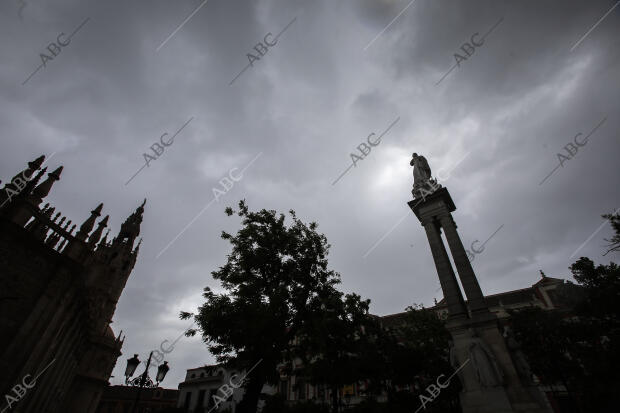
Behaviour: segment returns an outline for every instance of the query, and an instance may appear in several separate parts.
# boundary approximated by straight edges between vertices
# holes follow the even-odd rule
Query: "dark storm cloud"
[[[144,197],[148,198],[141,234],[144,238],[137,264],[118,305],[113,328],[128,335],[112,381],[120,384],[126,358],[137,352],[144,358],[165,339],[174,340],[188,325],[177,318],[180,310],[195,311],[203,286],[219,287],[209,274],[223,264],[229,246],[218,237],[222,230],[235,231],[240,222],[222,211],[244,197],[253,209],[295,210],[304,221],[317,221],[332,245],[330,265],[343,276],[342,288],[371,299],[374,314],[397,313],[414,302],[430,305],[441,293],[424,231],[407,206],[412,182],[409,160],[413,151],[426,155],[434,173],[450,171],[445,182],[458,208],[454,215],[466,248],[476,239],[482,241],[504,224],[473,263],[485,293],[527,287],[538,279],[538,268],[553,276],[568,277],[569,256],[600,226],[600,215],[618,208],[618,83],[620,8],[613,11],[571,52],[570,48],[615,4],[609,1],[454,2],[421,0],[347,1],[209,1],[161,47],[163,43],[203,0],[114,2],[28,1],[19,18],[19,2],[0,3],[3,63],[0,67],[2,137],[0,179],[10,178],[35,156],[56,152],[49,165],[66,167],[48,199],[69,218],[80,223],[100,201],[109,215],[113,234]],[[181,339],[169,355],[171,369],[164,385],[173,387],[184,378],[185,370],[214,361],[198,337]],[[350,154],[372,133],[379,134],[397,117],[401,118],[379,144],[334,187],[331,183],[351,162]],[[233,187],[208,207],[158,259],[157,254],[214,198],[214,190],[233,167],[242,168],[262,153]],[[20,84],[41,62],[39,55],[62,32],[68,33],[87,18],[91,18],[60,53],[24,85]],[[607,119],[586,145],[541,186],[540,182],[558,163],[557,155],[580,132],[585,135],[607,115]],[[128,185],[124,184],[144,163],[144,154],[165,132],[170,136],[193,116],[191,123]],[[500,25],[436,87],[437,80],[456,63],[454,56],[476,31],[482,34],[503,17]],[[229,86],[230,81],[249,63],[247,55],[267,34],[281,31],[292,19],[296,20],[267,52]],[[606,226],[579,252],[600,261]]]

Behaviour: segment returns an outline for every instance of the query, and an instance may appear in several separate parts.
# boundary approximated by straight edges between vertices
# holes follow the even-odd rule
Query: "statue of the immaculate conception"
[[[417,154],[418,153],[413,153],[410,165],[414,167],[413,172],[414,181],[412,193],[414,198],[423,198],[427,195],[433,192],[441,186],[431,176],[431,170],[425,157]]]

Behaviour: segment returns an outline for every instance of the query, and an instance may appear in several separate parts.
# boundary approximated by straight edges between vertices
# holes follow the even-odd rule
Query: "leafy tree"
[[[564,320],[565,314],[558,312],[552,312],[538,308],[529,308],[516,311],[510,311],[510,323],[515,333],[515,338],[521,345],[522,351],[527,355],[530,367],[532,371],[542,383],[549,385],[562,382],[569,391],[577,386],[577,382],[582,380],[582,370],[578,362],[573,358],[567,355],[574,354],[574,343],[572,339],[574,326],[569,320]]]
[[[556,384],[561,383],[567,390],[573,410],[579,408],[584,412],[606,412],[620,401],[612,389],[620,387],[620,382],[617,377],[616,367],[620,362],[620,330],[617,323],[605,318],[591,317],[577,308],[568,314],[558,311],[551,311],[535,308],[517,311],[512,314],[510,321],[515,332],[515,338],[522,344],[522,349],[527,356],[532,371],[542,382],[554,390]]]
[[[311,383],[318,385],[324,385],[331,390],[331,402],[333,411],[338,411],[338,390],[343,386],[368,378],[369,371],[368,366],[371,359],[376,352],[374,332],[378,331],[379,325],[376,319],[368,313],[370,300],[362,300],[358,294],[347,294],[344,298],[342,293],[333,289],[328,296],[315,300],[311,305],[316,306],[315,313],[321,314],[321,318],[313,318],[301,331],[292,350],[291,359],[301,359],[301,364],[295,371],[297,376],[308,377]]]
[[[603,218],[609,219],[612,226],[615,232],[615,234],[611,239],[607,240],[608,244],[608,250],[603,254],[604,256],[611,252],[616,252],[620,251],[620,215],[615,213],[613,214],[609,214],[603,215]]]
[[[321,354],[311,360],[304,360],[304,372],[315,384],[325,383],[332,391],[332,411],[338,411],[337,389],[363,379],[369,384],[367,392],[371,399],[383,392],[387,392],[389,412],[409,411],[419,403],[418,395],[441,374],[449,375],[453,369],[449,363],[449,333],[445,328],[445,324],[434,311],[420,306],[408,307],[400,323],[387,328],[381,324],[381,319],[368,314],[368,300],[362,301],[358,295],[350,294],[343,301],[336,294],[326,304],[326,317],[320,325],[315,326],[310,330],[318,333],[311,342],[300,341],[301,348],[310,349],[309,354]],[[454,384],[443,391],[442,399],[432,407],[446,410],[458,400],[459,384]],[[404,389],[409,385],[418,385],[414,393]],[[373,405],[370,401],[364,409],[371,409]],[[398,385],[402,390],[396,391]]]
[[[601,320],[606,320],[617,325],[620,320],[620,267],[616,264],[612,262],[608,265],[601,265],[595,266],[594,262],[585,257],[582,257],[570,267],[575,279],[584,290],[584,299],[577,306],[576,311],[581,316],[594,317]]]
[[[328,413],[329,411],[328,407],[323,405],[319,405],[312,401],[298,402],[294,404],[286,404],[286,402],[282,396],[278,394],[268,397],[265,405],[261,413]]]
[[[617,376],[616,368],[620,363],[620,267],[612,262],[607,265],[596,265],[588,258],[582,257],[569,267],[577,284],[567,282],[557,289],[558,302],[567,308],[562,311],[547,311],[540,309],[520,310],[511,314],[511,320],[517,340],[521,342],[523,351],[527,355],[532,371],[546,384],[563,383],[571,398],[571,409],[579,409],[584,412],[600,412],[613,411],[620,403],[620,398],[616,390],[620,387],[620,381]],[[610,240],[610,249],[606,252],[618,251],[620,238],[620,221],[617,215],[603,215],[609,218],[615,231],[614,237]]]
[[[388,331],[382,326],[379,318],[369,314],[370,300],[364,300],[357,294],[344,294],[335,288],[340,281],[340,275],[328,269],[327,255],[330,247],[325,236],[316,232],[317,223],[305,224],[297,218],[294,211],[289,211],[292,222],[287,225],[285,216],[272,210],[250,211],[242,200],[237,213],[242,219],[242,226],[234,236],[222,231],[222,238],[231,243],[232,249],[224,265],[212,273],[213,278],[220,281],[223,291],[218,293],[206,287],[203,294],[205,301],[195,314],[182,312],[181,319],[194,318],[205,342],[218,361],[241,369],[256,365],[246,381],[244,398],[237,407],[238,412],[254,412],[264,383],[278,384],[280,372],[304,378],[313,384],[325,385],[332,392],[331,407],[336,412],[339,405],[338,394],[342,386],[367,379],[370,398],[387,390],[392,407],[412,408],[412,395],[396,394],[395,387],[418,383],[420,392],[440,374],[448,374],[452,369],[448,361],[449,334],[435,312],[417,306],[409,307],[403,324]],[[457,383],[444,391],[457,394],[460,387]],[[230,207],[225,212],[230,216],[235,213]]]
[[[293,221],[288,227],[285,222],[285,216],[272,210],[250,211],[244,201],[240,201],[237,215],[242,218],[242,227],[235,236],[223,231],[221,237],[231,243],[232,250],[223,266],[211,273],[214,279],[219,280],[224,291],[219,294],[206,287],[203,294],[205,301],[199,308],[197,314],[182,312],[181,319],[194,318],[205,342],[219,362],[249,367],[259,363],[247,378],[244,398],[237,407],[238,412],[255,412],[260,392],[265,383],[275,384],[279,382],[278,366],[285,361],[289,369],[294,356],[302,355],[308,360],[311,354],[324,351],[327,346],[322,346],[312,337],[319,337],[332,343],[334,348],[346,344],[340,335],[329,326],[336,318],[323,308],[331,306],[342,320],[338,327],[346,327],[342,334],[350,338],[354,323],[366,313],[368,304],[354,295],[348,295],[343,303],[334,287],[340,282],[340,275],[328,268],[327,256],[330,247],[325,236],[316,232],[317,224],[313,222],[307,225],[297,218],[294,211],[288,211]],[[225,211],[230,217],[235,212],[229,207]],[[303,349],[296,342],[310,347]],[[343,374],[340,380],[350,377]],[[320,336],[327,332],[333,335]]]
[[[402,324],[391,329],[392,344],[388,348],[389,352],[388,357],[389,375],[391,379],[391,384],[403,386],[414,384],[417,403],[419,394],[423,393],[428,385],[436,382],[437,377],[442,374],[449,376],[454,369],[449,363],[449,344],[451,337],[445,326],[445,321],[434,311],[415,304],[408,307]],[[455,383],[442,391],[442,400],[435,402],[446,408],[456,400],[461,387],[456,376],[451,380]],[[394,396],[393,387],[387,390],[390,397]]]

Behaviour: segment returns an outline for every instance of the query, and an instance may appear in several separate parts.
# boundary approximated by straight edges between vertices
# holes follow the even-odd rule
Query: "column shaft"
[[[428,220],[424,225],[427,235],[443,292],[448,308],[450,318],[461,316],[467,317],[467,310],[453,269],[451,264],[445,247],[440,235],[440,230],[436,222]]]
[[[483,294],[461,240],[459,236],[454,222],[451,215],[442,215],[440,218],[441,227],[444,229],[446,238],[449,246],[464,290],[468,301],[469,307],[472,313],[478,312],[488,312],[488,308],[485,301]]]

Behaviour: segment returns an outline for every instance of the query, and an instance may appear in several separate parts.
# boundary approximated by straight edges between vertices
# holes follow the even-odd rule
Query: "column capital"
[[[456,208],[453,201],[451,198],[447,188],[444,187],[437,190],[432,194],[421,199],[415,199],[408,202],[408,205],[417,217],[421,220],[428,215],[435,216],[444,211],[453,212]]]
[[[436,220],[434,216],[425,216],[420,219],[421,225],[424,227],[429,224],[435,224],[436,222]]]
[[[439,220],[443,227],[445,224],[453,226],[456,230],[457,226],[457,225],[451,213],[444,211],[437,215],[438,220]]]

